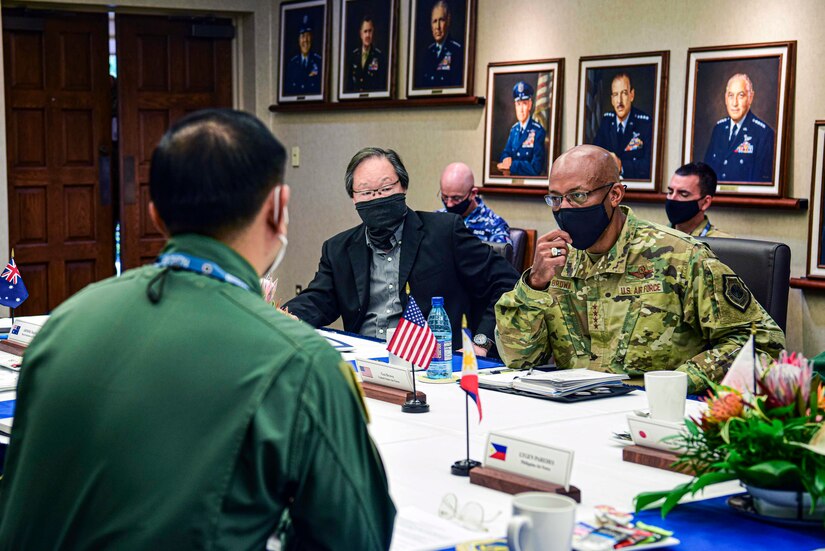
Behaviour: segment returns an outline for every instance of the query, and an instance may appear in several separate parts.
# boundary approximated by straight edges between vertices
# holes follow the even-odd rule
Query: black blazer
[[[466,313],[470,330],[493,338],[495,323],[493,307],[502,294],[513,289],[519,275],[509,263],[469,231],[459,216],[451,214],[414,211],[410,209],[407,213],[402,238],[398,288],[403,290],[408,281],[413,295],[426,319],[430,310],[432,296],[443,296],[452,328],[454,349],[461,349],[461,316]],[[284,305],[298,318],[316,327],[327,326],[341,316],[346,331],[358,333],[364,320],[368,306],[371,249],[366,244],[365,224],[362,224],[328,239],[323,245],[319,266],[314,278],[305,290]],[[402,306],[406,307],[406,294],[401,292]]]

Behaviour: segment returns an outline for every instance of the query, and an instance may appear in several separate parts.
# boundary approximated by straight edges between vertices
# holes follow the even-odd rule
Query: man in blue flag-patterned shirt
[[[441,175],[440,188],[438,195],[445,207],[437,212],[449,212],[461,216],[468,229],[483,241],[497,243],[512,243],[508,224],[482,201],[474,184],[474,176],[470,167],[463,163],[457,162],[447,166]]]

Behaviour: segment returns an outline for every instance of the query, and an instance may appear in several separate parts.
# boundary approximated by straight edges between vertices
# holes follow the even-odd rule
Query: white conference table
[[[494,432],[573,450],[575,455],[570,483],[580,488],[582,500],[577,512],[578,521],[592,521],[594,506],[603,504],[631,512],[635,495],[642,491],[667,490],[689,480],[689,476],[622,461],[622,444],[611,439],[612,433],[627,429],[626,414],[648,407],[645,395],[641,390],[626,395],[575,403],[561,403],[480,389],[483,419],[479,424],[475,404],[470,400],[470,458],[483,462],[488,434]],[[426,524],[417,513],[422,512],[435,518],[443,496],[450,492],[457,496],[460,508],[465,502],[474,501],[483,506],[486,518],[502,512],[488,527],[488,532],[466,532],[463,540],[504,536],[511,511],[511,495],[470,483],[469,478],[455,476],[450,473],[451,463],[466,457],[465,428],[465,392],[456,384],[420,384],[418,390],[426,392],[431,411],[421,414],[403,413],[398,405],[372,399],[367,400],[371,421],[369,430],[385,463],[392,497],[400,512],[396,527],[406,518],[406,526]],[[711,486],[695,498],[702,499],[741,492],[741,488],[735,481]],[[395,538],[392,549],[437,549],[450,545],[417,545]],[[703,406],[701,402],[687,401],[687,415],[696,415]],[[374,358],[381,349],[374,343],[367,343],[366,356]],[[357,340],[347,336],[341,338],[357,345]]]

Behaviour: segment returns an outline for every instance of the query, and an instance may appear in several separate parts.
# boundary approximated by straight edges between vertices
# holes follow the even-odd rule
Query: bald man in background
[[[707,246],[676,230],[637,218],[631,209],[620,205],[625,193],[616,164],[607,151],[591,144],[573,147],[554,162],[550,175],[549,192],[545,199],[560,227],[538,238],[533,265],[518,282],[514,290],[504,294],[496,305],[496,334],[499,353],[509,367],[522,368],[546,362],[552,357],[559,368],[585,368],[640,377],[649,370],[673,370],[687,372],[690,393],[695,394],[707,387],[706,380],[721,381],[741,347],[748,341],[753,323],[757,349],[774,357],[784,348],[784,334],[731,269],[717,259]]]
[[[483,241],[494,243],[512,243],[508,224],[482,201],[474,184],[474,175],[469,166],[460,162],[454,162],[447,166],[442,173],[440,181],[440,190],[438,195],[445,207],[437,212],[448,212],[461,216],[466,226],[472,233]]]

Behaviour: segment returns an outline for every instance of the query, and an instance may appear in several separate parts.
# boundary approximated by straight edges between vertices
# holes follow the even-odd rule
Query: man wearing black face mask
[[[668,186],[665,208],[671,227],[695,237],[734,237],[719,230],[711,224],[706,214],[711,205],[716,190],[717,180],[716,174],[710,166],[702,162],[694,162],[685,165],[677,169]]]
[[[507,261],[471,234],[458,216],[409,210],[405,201],[410,177],[396,152],[370,146],[358,152],[349,163],[346,175],[346,188],[363,223],[324,242],[318,270],[313,280],[303,292],[285,305],[289,311],[300,319],[316,327],[327,326],[341,316],[345,330],[381,339],[386,338],[387,330],[396,327],[407,301],[405,286],[409,283],[412,294],[426,318],[430,309],[432,296],[442,296],[452,326],[454,347],[461,347],[461,314],[467,314],[469,327],[474,334],[477,354],[485,355],[490,350],[495,322],[493,307],[501,294],[513,288],[519,275]]]
[[[784,347],[784,334],[732,270],[718,260],[705,245],[676,230],[636,218],[631,209],[620,206],[625,187],[619,183],[618,167],[606,150],[589,144],[571,149],[554,162],[550,175],[549,193],[545,198],[560,228],[538,238],[533,266],[512,291],[503,295],[496,306],[497,340],[501,357],[510,367],[525,367],[545,362],[552,357],[560,368],[587,368],[639,377],[651,370],[675,370],[687,373],[690,393],[699,393],[706,385],[705,379],[721,381],[736,354],[747,341],[753,324],[757,349],[775,357]]]
[[[462,217],[467,228],[482,241],[496,243],[512,243],[508,224],[490,208],[483,201],[474,185],[474,176],[470,167],[463,163],[457,162],[447,166],[442,173],[440,181],[440,189],[438,195],[445,208],[438,211],[456,214]]]

